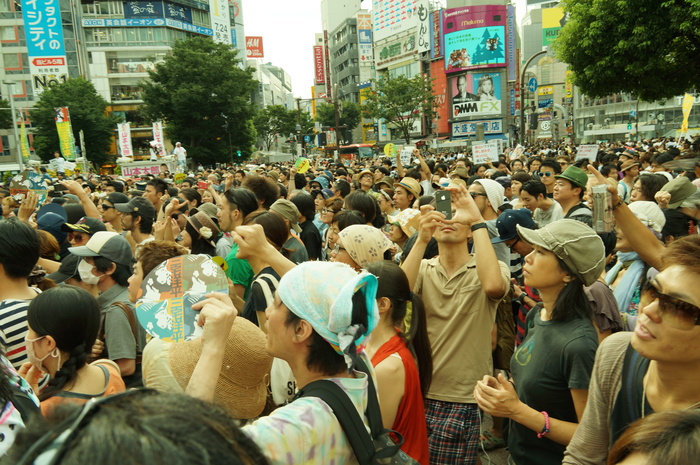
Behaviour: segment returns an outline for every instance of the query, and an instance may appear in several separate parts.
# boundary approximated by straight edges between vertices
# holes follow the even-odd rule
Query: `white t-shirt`
[[[181,147],[175,147],[174,152],[177,157],[178,161],[180,161],[184,162],[186,158],[186,149],[180,146]]]

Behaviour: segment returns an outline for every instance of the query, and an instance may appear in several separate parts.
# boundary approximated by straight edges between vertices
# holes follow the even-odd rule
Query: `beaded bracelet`
[[[550,432],[550,419],[548,413],[544,411],[539,412],[544,416],[545,420],[545,424],[542,431],[539,433],[537,433],[537,438],[540,439]]]

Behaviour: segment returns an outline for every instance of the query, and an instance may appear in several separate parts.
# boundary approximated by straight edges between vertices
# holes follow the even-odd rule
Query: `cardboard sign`
[[[402,149],[400,153],[400,158],[402,165],[407,165],[411,164],[411,160],[413,155],[413,151],[416,147],[411,145],[407,145],[402,148]]]
[[[225,272],[207,255],[184,255],[169,259],[156,267],[143,279],[136,305],[136,313],[140,324],[150,335],[168,342],[176,342],[193,339],[201,335],[202,330],[197,324],[198,313],[191,306],[204,299],[206,294],[213,292],[228,294],[228,282]]]
[[[304,157],[299,157],[295,162],[295,167],[297,168],[297,172],[301,174],[302,174],[309,170],[311,166],[311,165],[308,159]]]
[[[472,149],[473,157],[474,164],[481,164],[488,163],[491,161],[498,161],[498,145],[493,141],[487,144],[476,144],[472,145]]]
[[[580,145],[577,151],[576,160],[587,158],[591,162],[595,162],[598,151],[598,145]]]
[[[389,143],[385,145],[384,150],[385,155],[392,158],[396,156],[396,148],[395,144],[391,143]]]

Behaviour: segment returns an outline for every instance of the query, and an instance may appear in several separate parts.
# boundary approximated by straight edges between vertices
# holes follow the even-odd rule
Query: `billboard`
[[[417,0],[416,20],[417,22],[418,47],[417,49],[419,53],[428,52],[430,49],[430,37],[431,33],[430,26],[431,26],[430,19],[430,2],[427,0]]]
[[[494,67],[502,67],[506,65],[505,38],[506,16],[506,7],[497,5],[479,5],[445,10],[443,17],[445,69],[447,73],[458,72],[477,68]]]
[[[449,85],[451,92],[451,112],[450,117],[454,119],[464,119],[476,116],[500,116],[502,112],[502,85],[500,72],[480,72],[449,77]]]
[[[263,38],[260,36],[246,36],[246,54],[248,58],[264,58],[263,42]]]
[[[390,63],[391,63],[417,53],[417,42],[416,33],[414,32],[410,34],[402,36],[400,38],[385,42],[384,45],[378,46],[375,45],[375,56],[376,60],[375,65],[377,69],[382,69],[388,67]]]
[[[442,10],[435,11],[430,14],[431,27],[430,44],[431,48],[430,53],[431,60],[442,57],[442,50],[443,46],[442,41]]]
[[[418,10],[418,0],[403,0],[399,1],[393,0],[373,0],[372,12],[374,39],[378,41],[395,34],[406,31],[416,25],[416,21],[414,17]]]
[[[564,8],[557,7],[553,8],[546,8],[542,9],[542,43],[543,47],[551,44],[557,37],[561,28],[565,25],[567,17],[563,9]]]
[[[231,25],[230,10],[228,0],[209,0],[211,23],[213,34],[213,42],[231,45],[233,44],[233,39]]]
[[[373,64],[372,38],[371,19],[371,15],[367,13],[359,13],[356,15],[357,21],[358,43],[358,51],[360,63]]]
[[[326,80],[325,75],[325,64],[323,46],[318,45],[313,47],[314,51],[314,58],[315,80],[315,84],[325,84]]]

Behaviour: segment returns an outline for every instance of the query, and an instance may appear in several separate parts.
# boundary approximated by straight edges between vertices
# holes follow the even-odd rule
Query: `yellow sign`
[[[174,177],[174,181],[177,183],[181,182],[188,176],[184,173],[176,173]]]
[[[395,144],[391,143],[389,143],[385,145],[384,150],[385,155],[389,157],[395,157],[397,152]]]
[[[554,87],[552,86],[542,86],[538,88],[538,95],[542,96],[543,95],[550,95],[554,93]]]
[[[686,93],[684,96],[682,104],[683,120],[681,127],[681,132],[685,134],[688,130],[688,122],[690,113],[693,105],[695,101],[695,97],[690,94]]]
[[[304,157],[300,157],[296,160],[295,165],[296,169],[297,167],[297,173],[302,174],[309,170],[311,166],[309,160]]]
[[[20,117],[20,149],[22,157],[23,162],[28,162],[30,155],[30,149],[27,137],[26,127],[24,121],[24,117]]]
[[[566,71],[565,86],[565,98],[573,98],[573,89],[572,78],[573,72],[568,70]]]

